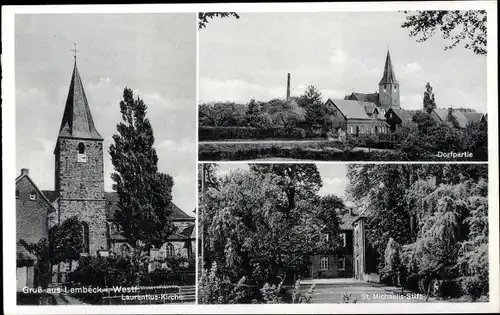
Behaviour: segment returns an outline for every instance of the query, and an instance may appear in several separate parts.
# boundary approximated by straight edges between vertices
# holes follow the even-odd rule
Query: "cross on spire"
[[[76,43],[74,43],[74,49],[70,50],[71,51],[75,52],[74,53],[74,59],[76,62],[76,54],[79,50],[76,49]]]

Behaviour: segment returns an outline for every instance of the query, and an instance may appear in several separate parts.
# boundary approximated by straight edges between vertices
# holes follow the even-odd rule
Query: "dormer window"
[[[31,200],[35,200],[37,199],[37,195],[35,191],[32,191],[29,195],[29,199]]]
[[[87,162],[87,158],[85,152],[85,146],[81,141],[78,145],[78,152],[77,161],[82,163],[86,163]]]

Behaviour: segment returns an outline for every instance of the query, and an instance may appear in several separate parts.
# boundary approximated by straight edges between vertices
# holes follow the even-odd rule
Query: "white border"
[[[155,314],[174,313],[194,313],[203,314],[226,313],[394,313],[450,312],[465,313],[499,311],[499,287],[498,198],[498,154],[498,139],[497,124],[498,120],[497,23],[497,3],[493,1],[455,2],[404,2],[354,3],[313,3],[213,4],[136,5],[40,6],[2,6],[2,56],[3,76],[2,80],[3,192],[3,217],[4,261],[4,310],[6,314],[126,314],[149,313]],[[284,305],[185,305],[83,306],[15,306],[15,292],[12,288],[15,281],[15,244],[10,240],[15,239],[15,205],[13,195],[16,170],[15,161],[15,115],[14,14],[73,13],[160,13],[209,11],[256,12],[307,12],[330,11],[395,11],[403,9],[407,10],[430,9],[486,9],[488,13],[488,105],[489,135],[489,186],[490,196],[489,229],[490,241],[490,303],[461,303],[387,304],[368,303],[364,304],[306,304]]]

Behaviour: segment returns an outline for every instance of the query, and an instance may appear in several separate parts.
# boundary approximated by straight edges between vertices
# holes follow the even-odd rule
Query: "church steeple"
[[[388,84],[397,84],[398,82],[396,79],[394,71],[392,64],[389,50],[388,50],[385,63],[383,76],[380,82],[379,81],[379,85]]]
[[[71,79],[69,91],[61,124],[59,133],[59,137],[65,137],[89,139],[101,140],[103,139],[96,129],[94,124],[81,79],[77,66],[75,57],[73,73]]]
[[[392,107],[396,108],[400,108],[400,100],[399,83],[396,78],[391,59],[390,54],[388,49],[385,63],[383,76],[379,83],[379,105],[383,107],[387,110]]]

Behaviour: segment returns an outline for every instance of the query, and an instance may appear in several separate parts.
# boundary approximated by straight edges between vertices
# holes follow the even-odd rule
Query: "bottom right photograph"
[[[488,217],[488,164],[360,164],[359,163],[198,163],[199,188],[198,215],[198,304],[337,303],[388,303],[489,302]]]

